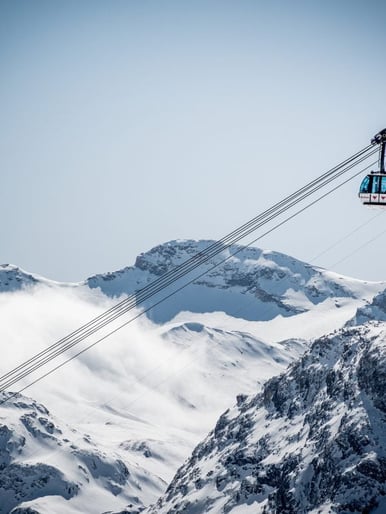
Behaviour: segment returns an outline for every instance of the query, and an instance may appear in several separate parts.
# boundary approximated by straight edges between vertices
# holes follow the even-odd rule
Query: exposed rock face
[[[355,316],[347,325],[351,326],[363,324],[371,320],[386,321],[386,289],[375,296],[372,300],[362,307],[359,308]]]
[[[250,320],[270,320],[278,315],[289,316],[301,313],[331,297],[356,298],[358,292],[353,287],[353,282],[279,253],[244,247],[239,245],[233,245],[228,248],[224,247],[223,251],[207,263],[202,264],[182,280],[176,281],[175,290],[187,281],[194,281],[175,297],[176,301],[168,302],[152,309],[149,315],[154,320],[158,322],[168,321],[180,311],[203,312],[223,311],[230,315]],[[135,265],[116,272],[89,278],[87,284],[92,288],[99,288],[108,296],[118,296],[122,294],[133,294],[174,268],[208,248],[215,241],[200,241],[184,240],[170,242],[160,245],[137,257]],[[160,294],[143,303],[146,308],[155,303],[164,296]]]
[[[125,492],[135,489],[130,471],[124,462],[116,456],[107,454],[97,448],[90,437],[66,426],[60,426],[44,406],[29,398],[17,394],[14,398],[8,393],[1,393],[0,402],[7,400],[0,408],[0,513],[32,513],[39,512],[39,508],[23,504],[49,496],[56,496],[64,500],[69,500],[86,491],[95,481],[109,494],[113,497]],[[88,512],[99,512],[96,506]],[[137,506],[142,507],[139,500]]]
[[[39,462],[31,462],[23,461],[24,454],[28,454],[30,450],[28,446],[32,439],[38,440],[47,445],[53,442],[58,444],[61,437],[61,430],[57,428],[50,418],[49,412],[41,405],[32,400],[27,400],[19,395],[14,399],[9,400],[10,406],[18,419],[19,428],[11,421],[0,416],[0,512],[8,513],[21,502],[31,500],[41,496],[56,494],[66,499],[71,498],[79,492],[79,486],[63,474],[57,467]],[[2,402],[11,395],[3,393],[0,398]]]
[[[366,328],[345,329],[330,337],[324,337],[316,341],[309,352],[283,374],[268,381],[260,394],[252,398],[240,397],[235,407],[221,416],[214,429],[202,443],[197,446],[191,457],[178,471],[163,497],[147,512],[175,514],[179,513],[194,514],[208,512],[225,513],[233,511],[272,514],[301,514],[322,512],[339,513],[370,513],[386,492],[386,337],[384,324],[376,324]]]
[[[170,285],[166,291],[160,291],[140,302],[140,306],[149,309],[147,316],[157,323],[170,321],[177,314],[182,311],[201,313],[221,311],[231,316],[254,321],[267,321],[279,316],[288,317],[307,312],[330,298],[337,298],[336,307],[340,306],[338,299],[362,300],[366,298],[371,300],[377,294],[385,288],[385,284],[368,283],[343,277],[310,265],[280,253],[236,245],[224,248],[219,254]],[[7,292],[25,288],[33,285],[44,284],[49,286],[74,288],[87,286],[93,289],[98,288],[108,297],[118,297],[122,295],[136,295],[137,302],[139,297],[138,292],[178,266],[193,258],[213,245],[214,241],[177,240],[161,244],[138,256],[134,265],[114,272],[96,275],[79,284],[61,284],[27,273],[12,265],[0,265],[0,292]],[[164,303],[158,303],[173,291],[179,291]],[[189,283],[182,291],[178,289]]]
[[[5,265],[0,265],[0,292],[10,291],[14,291],[30,286],[37,284],[38,280],[32,275],[23,271],[19,268],[15,266],[7,264],[3,264]]]
[[[318,269],[284,255],[235,245],[178,282],[174,288],[192,280],[184,290],[150,311],[150,317],[157,322],[172,320],[166,327],[153,327],[164,344],[165,357],[175,355],[182,376],[160,392],[151,379],[152,366],[142,356],[120,367],[110,362],[105,375],[121,380],[118,409],[106,409],[108,422],[92,429],[93,438],[82,433],[83,425],[67,419],[73,428],[57,420],[41,405],[20,395],[0,407],[0,512],[29,513],[48,512],[85,512],[84,503],[99,495],[91,514],[127,506],[125,513],[139,513],[165,491],[166,483],[223,410],[237,398],[237,406],[220,418],[213,433],[196,449],[188,463],[180,469],[164,496],[150,512],[234,512],[295,513],[317,512],[321,508],[336,512],[364,512],[377,502],[384,489],[384,372],[380,364],[383,353],[380,333],[383,325],[348,330],[315,342],[312,351],[285,374],[269,381],[260,394],[252,398],[267,379],[282,371],[309,347],[310,339],[343,325],[361,304],[369,302],[357,320],[386,319],[385,299],[380,292],[386,284],[367,284]],[[50,288],[35,288],[33,297],[59,287],[71,287],[94,298],[86,286],[97,288],[110,297],[133,294],[210,245],[214,241],[172,241],[138,256],[135,266],[91,278],[84,284],[58,284],[7,265],[0,267],[0,292],[11,292],[43,283]],[[103,391],[110,381],[98,380],[104,375],[101,361],[86,363],[94,383]],[[153,394],[160,407],[150,401],[145,410],[136,399],[136,390]],[[146,364],[138,383],[132,380],[137,362]],[[198,361],[185,373],[184,352]],[[142,306],[154,305],[171,290],[147,300]],[[20,295],[0,295],[4,304]],[[127,413],[124,406],[132,401],[137,410]],[[127,353],[126,343],[120,355]]]

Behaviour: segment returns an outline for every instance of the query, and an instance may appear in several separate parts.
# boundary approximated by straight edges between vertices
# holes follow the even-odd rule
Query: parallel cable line
[[[347,255],[336,262],[331,266],[331,268],[335,268],[335,267],[348,259],[353,255],[357,253],[364,248],[381,237],[383,235],[386,233],[386,229],[384,229],[384,230],[364,243],[362,244]]]
[[[121,306],[121,310],[114,309],[111,309],[113,315],[106,319],[100,319],[98,324],[96,325],[94,319],[94,324],[90,323],[91,329],[87,332],[82,334],[82,337],[85,337],[95,330],[101,328],[107,322],[113,321],[118,316],[125,312],[133,306],[137,305],[141,302],[147,299],[149,296],[154,294],[164,287],[164,284],[158,284],[160,287],[155,292],[154,290],[149,292],[147,287],[137,293],[137,295],[133,295],[121,303],[126,304]],[[156,285],[160,280],[150,283],[150,287]],[[177,268],[181,272],[181,266],[171,270],[173,274]],[[140,297],[140,294],[145,292],[149,293],[144,297]],[[206,255],[207,259],[213,257],[212,253],[211,255],[207,256]],[[165,278],[163,275],[160,279],[164,282]],[[40,353],[47,354],[47,350]],[[203,259],[202,258],[198,264],[202,263]],[[40,354],[33,359],[36,361],[36,357],[40,357]],[[254,230],[258,227],[252,227],[252,230]],[[245,233],[239,237],[245,237]],[[68,344],[72,344],[76,341],[71,342]],[[28,364],[32,359],[31,360],[24,364]],[[131,300],[131,304],[127,302],[129,301]],[[190,259],[195,261],[195,258]],[[176,279],[173,275],[173,280]],[[233,244],[236,241],[232,241]],[[223,248],[221,246],[221,251]],[[208,250],[206,248],[206,253]],[[103,315],[99,317],[102,318]],[[124,309],[124,312],[121,311]],[[205,252],[201,252],[202,254]],[[1,378],[5,378],[5,376]],[[181,277],[176,277],[179,278]],[[67,345],[66,348],[67,350]]]
[[[224,243],[229,237],[229,235],[218,242],[213,244],[199,254],[193,257],[181,265],[174,268],[168,273],[167,273],[141,290],[136,295],[132,295],[119,304],[89,323],[85,327],[81,327],[78,332],[83,328],[83,333],[78,336],[83,338],[88,336],[96,330],[100,329],[107,323],[112,321],[129,309],[144,301],[149,297],[158,292],[165,286],[165,280],[169,278],[168,286],[171,280],[175,280],[187,272],[188,272],[212,257],[224,249]],[[4,380],[8,376],[15,372],[17,369],[24,368],[32,361],[35,362],[38,357],[45,356],[54,347],[63,341],[69,340],[69,344],[64,347],[64,351],[79,341],[79,338],[71,341],[70,337],[77,333],[75,332],[39,354],[3,377],[0,380]],[[187,271],[184,269],[188,263],[195,263]],[[243,232],[237,239],[244,237],[250,232]],[[293,203],[277,213],[276,216],[294,204]],[[263,215],[272,210],[272,208],[261,215],[254,219],[263,218]],[[259,226],[253,225],[250,230],[256,230]],[[323,185],[331,181],[333,177],[330,177]],[[241,232],[239,228],[231,234]],[[369,156],[366,156],[357,162],[360,162]],[[308,192],[302,199],[307,196],[312,193]],[[318,179],[311,184],[317,183],[320,180]],[[233,239],[229,245],[237,241]],[[294,194],[287,198],[292,198],[296,195]],[[264,223],[272,219],[272,217],[267,219]],[[176,277],[176,271],[181,272]],[[301,191],[307,190],[305,186]],[[285,203],[284,200],[277,205]],[[250,225],[249,222],[242,227]],[[11,384],[6,383],[5,388]],[[88,329],[85,333],[84,328]],[[354,165],[350,165],[349,169]],[[210,249],[212,252],[208,254]],[[299,202],[299,199],[294,202]],[[218,246],[221,249],[218,251]],[[202,257],[199,259],[196,257]],[[371,152],[371,154],[376,152]],[[342,171],[347,171],[347,169]],[[346,162],[352,159],[345,161]]]
[[[4,403],[56,371],[61,368],[87,351],[123,328],[150,310],[194,282],[219,266],[223,264],[243,250],[246,247],[250,246],[267,235],[280,227],[300,214],[337,190],[361,174],[376,163],[376,161],[365,168],[361,170],[332,189],[322,195],[282,221],[267,231],[244,246],[240,248],[227,257],[217,263],[210,268],[194,278],[149,307],[134,316],[110,332],[91,344],[81,350],[64,361],[37,378],[1,402],[0,405]]]
[[[348,239],[354,234],[360,230],[367,225],[371,223],[378,217],[383,214],[384,214],[384,211],[381,211],[375,215],[352,230],[343,237],[341,238],[337,241],[326,248],[321,252],[315,256],[311,258],[308,262],[311,264],[331,250],[335,248]]]
[[[61,354],[135,307],[142,303],[217,255],[222,251],[275,218],[351,169],[367,159],[377,151],[371,144],[353,156],[347,159],[321,176],[243,225],[178,266],[173,268],[141,290],[130,296],[70,334],[7,373],[0,378],[0,390],[4,390]]]

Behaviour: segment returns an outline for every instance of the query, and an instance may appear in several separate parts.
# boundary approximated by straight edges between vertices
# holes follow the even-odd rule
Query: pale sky
[[[13,264],[55,280],[80,281],[95,273],[109,272],[134,263],[136,255],[170,239],[218,239],[368,144],[373,135],[386,126],[384,50],[386,46],[386,3],[382,1],[331,0],[323,1],[145,1],[0,0],[0,174],[2,184],[0,262]],[[350,276],[371,280],[386,280],[384,261],[386,215],[381,214],[361,206],[357,196],[359,177],[331,197],[257,244],[261,247],[276,250]]]

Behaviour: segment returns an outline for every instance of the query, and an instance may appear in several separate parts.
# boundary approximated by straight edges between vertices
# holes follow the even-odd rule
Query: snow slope
[[[383,290],[378,294],[370,301],[363,306],[359,307],[354,317],[348,323],[348,325],[354,325],[363,324],[370,320],[386,321],[386,290]]]
[[[8,264],[0,265],[0,292],[6,292],[13,291],[21,289],[25,287],[36,285],[39,281],[35,276],[26,272],[15,266]]]
[[[7,400],[0,408],[0,513],[10,513],[14,508],[25,508],[35,505],[35,499],[45,498],[39,511],[44,512],[90,512],[91,497],[96,504],[98,511],[118,503],[114,502],[114,496],[126,497],[127,503],[134,500],[127,491],[134,492],[139,489],[138,483],[140,480],[142,488],[146,486],[146,471],[137,466],[127,467],[123,460],[113,454],[109,455],[98,447],[89,435],[82,433],[58,421],[44,406],[29,398],[18,395],[13,398],[4,392],[0,397],[1,401]],[[161,482],[158,491],[163,490]],[[83,494],[86,487],[88,494]]]
[[[191,457],[178,471],[163,497],[146,512],[161,514],[214,512],[219,513],[284,513],[288,514],[325,513],[369,513],[377,507],[386,493],[386,324],[379,323],[366,327],[354,327],[317,340],[306,354],[283,374],[268,381],[255,397],[238,397],[237,405],[227,411],[219,418],[214,429],[195,449]]]
[[[4,292],[8,292],[21,290],[35,286],[44,284],[48,286],[53,286],[72,287],[80,285],[76,283],[62,283],[50,280],[36,274],[29,273],[14,265],[8,264],[0,264],[0,293]]]
[[[139,508],[154,502],[163,491],[175,470],[188,456],[195,445],[210,428],[223,409],[241,392],[249,393],[257,389],[265,379],[283,370],[303,349],[304,341],[290,341],[286,343],[265,343],[247,333],[226,331],[196,323],[171,323],[165,326],[153,326],[149,321],[142,326],[134,326],[119,335],[107,348],[98,347],[75,362],[59,371],[50,379],[35,385],[28,392],[49,408],[55,421],[49,420],[56,425],[70,442],[65,445],[60,437],[50,441],[48,448],[46,439],[35,433],[27,439],[21,418],[30,417],[30,399],[22,399],[27,408],[18,410],[18,417],[14,422],[9,409],[5,412],[0,407],[0,425],[17,436],[26,438],[29,443],[11,454],[8,466],[25,459],[57,485],[59,476],[63,476],[62,484],[75,484],[74,493],[67,500],[59,485],[52,494],[38,487],[40,473],[33,484],[34,493],[23,490],[17,497],[21,505],[33,508],[39,512],[101,512],[101,506],[104,510],[115,509],[130,504]],[[86,448],[92,449],[94,457],[83,464],[78,462],[78,454],[71,450],[74,439],[72,432],[76,433],[75,442],[87,435]],[[107,480],[115,462],[124,462],[131,478],[114,487]],[[83,477],[92,474],[96,457],[110,464],[103,465],[106,475],[87,480]],[[76,301],[72,293],[68,300],[78,313],[83,307],[80,300]],[[36,289],[34,298],[24,298],[23,307],[36,302],[40,292]],[[37,327],[30,326],[29,339],[38,340]],[[46,316],[44,325],[47,332],[56,330],[50,323],[50,319]],[[40,295],[52,300],[53,291],[41,290]],[[99,502],[89,504],[86,511],[84,506],[95,496]],[[75,472],[80,464],[87,471],[82,474]],[[51,468],[39,469],[41,463]],[[17,303],[16,293],[12,293],[13,300]],[[64,292],[60,292],[62,306]]]
[[[28,390],[28,394],[50,411],[49,421],[59,428],[69,442],[65,444],[59,435],[49,441],[29,433],[27,438],[21,416],[32,413],[35,400],[22,399],[26,407],[15,414],[14,405],[5,411],[1,407],[2,425],[16,438],[25,437],[27,442],[18,452],[10,452],[7,466],[30,464],[35,467],[43,464],[52,467],[52,493],[34,483],[33,493],[26,487],[13,504],[43,512],[100,512],[104,510],[118,510],[130,504],[133,512],[155,502],[182,463],[237,396],[255,394],[266,380],[280,373],[303,353],[310,343],[310,339],[340,328],[355,316],[358,309],[370,304],[375,296],[385,289],[385,284],[362,282],[314,268],[281,254],[236,246],[236,255],[150,312],[150,320],[143,317]],[[166,270],[206,247],[211,242],[177,241],[162,245],[138,257],[136,265],[114,273],[93,277],[80,284],[59,284],[6,265],[0,271],[0,282],[3,286],[0,296],[0,339],[3,350],[0,372],[5,372],[45,347],[114,305],[118,297],[135,292]],[[130,475],[112,488],[118,461],[124,463]],[[93,458],[79,464],[79,454],[72,451],[72,443],[82,453],[89,445]],[[59,484],[76,484],[67,500]],[[94,464],[107,472],[93,476]],[[91,441],[86,447],[78,443],[84,436]],[[223,259],[229,255],[229,250],[224,250]],[[80,474],[79,465],[87,471]],[[128,321],[128,315],[118,322]]]
[[[247,248],[240,245],[234,245],[225,249],[216,257],[176,283],[170,290],[177,290],[182,284],[199,277],[171,299],[152,309],[149,314],[152,320],[159,322],[169,321],[181,311],[204,313],[221,311],[231,316],[253,321],[267,321],[279,316],[287,317],[311,310],[330,298],[351,299],[361,299],[373,296],[383,288],[379,283],[362,282],[317,268],[280,253],[253,248]],[[105,294],[111,297],[134,293],[162,275],[212,245],[214,241],[174,240],[156,247],[138,257],[134,266],[112,273],[92,277],[87,280],[88,287],[99,288]],[[148,308],[166,295],[158,293],[155,297],[145,302],[144,307]]]

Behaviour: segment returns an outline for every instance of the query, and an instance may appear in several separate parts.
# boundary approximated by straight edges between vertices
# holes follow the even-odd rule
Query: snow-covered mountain
[[[358,309],[353,319],[348,322],[348,325],[356,325],[363,324],[371,320],[386,321],[386,290],[384,290],[378,294],[369,302],[368,302],[363,306]]]
[[[25,287],[29,286],[36,285],[39,281],[35,276],[26,272],[15,266],[8,264],[0,265],[0,292],[7,292],[19,290]]]
[[[138,466],[130,467],[116,455],[109,455],[97,446],[91,437],[59,422],[44,406],[29,398],[19,395],[12,397],[4,392],[0,397],[0,401],[8,400],[0,408],[0,513],[9,513],[15,508],[17,512],[37,512],[31,508],[37,498],[42,499],[43,512],[48,507],[50,512],[88,512],[91,497],[101,510],[104,505],[113,505],[112,497],[119,495],[127,498],[127,503],[137,503],[138,499],[125,491],[141,490],[146,487],[147,472]],[[157,491],[162,491],[163,484],[160,480]]]
[[[238,397],[239,401],[259,391],[266,380],[283,372],[290,363],[296,361],[315,339],[356,321],[363,309],[370,309],[385,289],[386,284],[362,282],[316,268],[279,253],[235,246],[224,250],[215,260],[220,265],[204,264],[186,280],[209,272],[149,312],[149,318],[143,317],[27,391],[35,400],[20,398],[0,408],[0,431],[5,426],[4,474],[15,466],[40,468],[40,464],[51,466],[52,478],[22,481],[19,493],[9,481],[3,491],[9,505],[39,513],[62,512],[66,513],[118,511],[126,506],[129,512],[136,512],[155,502],[171,480],[176,470],[213,426],[220,415]],[[134,293],[167,271],[210,245],[212,241],[171,241],[138,256],[134,266],[112,273],[98,275],[78,284],[59,284],[8,265],[0,268],[0,340],[4,350],[0,368],[3,373],[115,304],[118,297]],[[51,412],[44,417],[60,430],[48,438],[41,435],[45,430],[39,419],[39,408]],[[36,430],[28,431],[22,419],[33,419]],[[128,471],[126,479],[117,474],[121,466],[122,462]],[[67,484],[75,484],[70,494],[64,492]],[[88,459],[81,457],[87,450],[93,457]],[[50,485],[39,486],[46,479]]]
[[[363,295],[380,289],[378,284],[374,290],[371,285],[314,267],[280,253],[235,245],[221,251],[218,256],[177,282],[171,289],[176,290],[183,284],[197,277],[200,277],[176,295],[175,301],[168,301],[151,309],[149,316],[156,322],[168,321],[182,311],[203,313],[221,311],[231,316],[253,321],[267,321],[279,316],[287,317],[308,311],[330,298],[350,299],[362,299]],[[92,277],[87,280],[88,287],[99,288],[105,294],[112,297],[134,293],[176,266],[209,247],[215,241],[201,241],[183,240],[169,242],[158,246],[137,257],[135,265],[116,272]],[[146,308],[154,304],[166,294],[162,293],[155,296],[143,304]]]
[[[283,374],[268,381],[255,397],[238,396],[237,404],[222,415],[206,439],[196,447],[191,456],[179,470],[162,498],[147,512],[175,514],[183,512],[187,514],[236,512],[304,514],[309,513],[358,513],[385,512],[386,504],[382,499],[386,494],[386,328],[384,323],[365,327],[345,329],[315,341],[309,351]]]
[[[182,291],[178,291],[173,297],[150,309],[147,315],[157,323],[169,321],[181,312],[202,313],[222,312],[233,317],[251,321],[268,321],[278,317],[289,317],[317,309],[322,304],[334,305],[338,308],[358,301],[357,307],[373,299],[375,295],[385,290],[386,284],[366,282],[345,277],[308,264],[280,253],[236,245],[232,245],[207,262],[177,281],[164,292],[154,295],[139,307],[147,309],[183,285],[188,284]],[[14,291],[44,284],[51,287],[97,289],[108,297],[113,298],[134,294],[167,272],[211,246],[215,241],[178,240],[164,243],[137,257],[135,265],[113,272],[92,276],[82,283],[70,284],[54,282],[24,271],[14,265],[0,265],[0,292]]]
[[[34,286],[45,285],[51,287],[61,287],[65,288],[74,287],[82,285],[77,283],[63,283],[47,279],[37,274],[30,273],[12,264],[0,264],[0,293],[9,292],[13,292],[31,288]]]
[[[0,482],[0,498],[7,498],[3,512],[11,506],[33,509],[37,512],[88,512],[97,513],[129,505],[132,513],[152,503],[161,495],[176,469],[189,455],[193,447],[210,428],[220,413],[240,391],[249,392],[257,389],[266,378],[281,371],[304,350],[304,340],[267,344],[246,333],[226,331],[193,323],[171,323],[166,326],[137,329],[115,343],[115,347],[108,353],[100,349],[78,361],[75,369],[63,369],[48,391],[44,383],[33,388],[33,395],[43,400],[57,415],[50,414],[44,406],[25,396],[0,406],[0,427],[7,435],[2,448],[6,455],[5,477],[14,469],[21,475],[20,480]],[[149,346],[128,354],[123,353],[129,342]],[[117,475],[123,462],[127,470],[127,476]],[[33,476],[29,482],[22,476],[29,473]],[[47,482],[47,487],[40,487],[40,482]],[[67,494],[67,487],[72,487],[71,494]]]

